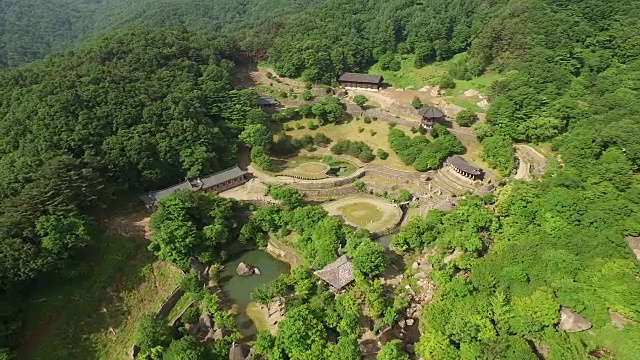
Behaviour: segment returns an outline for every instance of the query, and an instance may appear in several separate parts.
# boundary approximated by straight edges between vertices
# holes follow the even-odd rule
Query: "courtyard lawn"
[[[370,203],[358,202],[360,203],[354,203],[340,207],[339,209],[343,214],[347,220],[361,227],[364,227],[370,224],[381,220],[384,214],[374,205]]]
[[[123,359],[134,342],[137,323],[142,314],[156,311],[179,283],[182,276],[181,272],[169,263],[157,261],[154,255],[146,249],[147,243],[139,239],[129,238],[103,232],[82,254],[83,261],[77,264],[76,277],[72,279],[47,278],[40,281],[26,300],[25,308],[25,335],[18,351],[17,359],[43,360],[94,359]]]
[[[377,149],[382,148],[390,155],[386,160],[375,158],[371,164],[387,166],[402,170],[413,170],[410,166],[405,165],[395,153],[391,149],[388,143],[389,123],[385,121],[379,120],[366,124],[363,119],[355,119],[348,122],[340,124],[328,124],[320,127],[314,130],[309,130],[306,126],[302,129],[295,129],[286,133],[295,138],[299,138],[307,134],[313,135],[319,132],[323,133],[332,139],[332,144],[327,148],[318,148],[317,153],[320,155],[330,154],[329,148],[334,144],[340,140],[362,141],[368,144],[376,155]],[[406,126],[398,125],[396,127],[408,134],[411,134],[410,128]],[[285,124],[294,127],[296,121],[292,121]],[[360,127],[364,130],[361,132],[357,131]],[[371,136],[371,131],[375,131],[375,135]]]

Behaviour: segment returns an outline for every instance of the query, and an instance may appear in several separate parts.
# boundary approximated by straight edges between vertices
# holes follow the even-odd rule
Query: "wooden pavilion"
[[[334,293],[338,292],[354,280],[354,268],[352,262],[346,255],[343,255],[332,263],[317,271],[314,274],[326,282]]]
[[[266,96],[259,96],[257,100],[257,104],[260,108],[264,110],[277,108],[280,104],[275,98]]]
[[[463,176],[473,180],[477,180],[482,179],[484,175],[484,171],[480,168],[473,165],[469,163],[460,156],[452,156],[447,159],[445,164],[449,166],[456,172]]]
[[[431,130],[434,125],[445,118],[445,116],[442,111],[432,106],[427,107],[423,107],[418,111],[420,116],[422,117],[421,122],[421,126],[427,131]]]
[[[383,81],[383,77],[380,75],[365,74],[357,73],[344,73],[339,77],[338,81],[342,87],[349,89],[360,89],[378,91],[382,85]]]

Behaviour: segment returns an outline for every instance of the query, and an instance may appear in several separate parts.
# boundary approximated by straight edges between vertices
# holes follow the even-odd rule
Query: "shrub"
[[[397,124],[393,122],[389,122],[391,123],[388,123],[388,127],[391,129],[395,128],[397,125]]]
[[[367,117],[364,117],[364,121],[366,124],[370,124],[372,122],[371,118]]]
[[[353,102],[362,108],[363,107],[365,106],[368,101],[368,99],[366,96],[362,95],[357,95],[353,97]]]
[[[329,137],[322,133],[318,133],[313,136],[313,144],[317,146],[325,146],[331,143],[331,139]]]
[[[367,163],[375,159],[375,157],[373,154],[371,149],[369,148],[367,149],[363,149],[359,155],[358,156],[359,160],[360,160],[363,162]]]
[[[269,171],[273,168],[273,162],[271,158],[267,153],[262,147],[256,147],[251,149],[250,156],[251,162],[255,164],[258,168]]]
[[[307,124],[308,129],[311,130],[315,130],[316,128],[316,126],[314,122],[315,121],[309,120]]]
[[[356,190],[360,192],[367,192],[366,184],[361,180],[358,180],[354,182],[353,185]]]
[[[370,135],[372,136],[374,136],[378,133],[372,129],[370,129]]]
[[[187,308],[182,317],[182,322],[192,324],[197,322],[200,316],[200,312],[198,308],[194,306]]]
[[[313,84],[310,82],[305,82],[305,87],[307,90],[311,90],[313,88]]]
[[[308,116],[312,115],[312,105],[308,104],[301,104],[298,109],[298,113],[303,117],[310,117]]]
[[[284,128],[285,131],[293,131],[294,129],[293,127],[287,124],[285,124],[283,128]]]
[[[416,133],[419,131],[418,128],[419,127],[412,126],[410,130],[411,132],[415,134]]]
[[[454,80],[450,74],[448,73],[443,73],[440,78],[438,85],[441,89],[451,89],[455,88],[456,84]]]
[[[301,121],[296,121],[295,124],[295,128],[298,129],[298,130],[303,128],[303,127],[300,122]]]
[[[419,109],[423,107],[423,104],[418,96],[414,96],[414,97],[411,102],[411,106],[416,109]]]
[[[274,76],[271,72],[267,72],[266,75],[267,78],[269,79],[273,79],[274,77]]]
[[[456,122],[459,126],[468,127],[472,125],[476,120],[477,119],[477,115],[473,112],[465,109],[465,110],[460,111],[456,116]]]
[[[314,98],[312,93],[308,90],[306,90],[301,94],[301,98],[306,101],[312,100]]]
[[[389,155],[386,151],[382,149],[378,149],[377,152],[377,157],[383,160],[385,160],[387,159]]]
[[[358,127],[358,133],[362,133],[364,130],[364,128],[362,127]]]

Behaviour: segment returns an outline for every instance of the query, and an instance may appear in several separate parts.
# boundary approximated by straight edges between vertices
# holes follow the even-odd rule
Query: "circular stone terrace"
[[[360,228],[364,228],[372,232],[380,232],[388,230],[395,227],[402,218],[402,212],[400,208],[395,205],[390,203],[383,199],[375,197],[363,195],[350,196],[323,204],[323,206],[330,215],[338,216],[344,219],[347,224]]]

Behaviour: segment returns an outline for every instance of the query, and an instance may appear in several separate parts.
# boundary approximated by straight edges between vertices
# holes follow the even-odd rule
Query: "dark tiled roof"
[[[257,104],[260,106],[277,105],[280,103],[275,99],[276,98],[264,96],[260,96],[257,100]]]
[[[194,190],[194,186],[188,181],[185,181],[181,183],[165,189],[153,192],[150,192],[149,195],[151,197],[157,201],[174,193],[177,191],[185,189],[188,190]]]
[[[355,82],[364,83],[379,84],[383,81],[383,77],[380,75],[365,74],[357,73],[344,73],[339,77],[338,81],[343,82]]]
[[[339,290],[354,280],[354,268],[352,263],[345,254],[331,264],[329,264],[322,269],[315,272],[315,275],[319,277],[333,287]]]
[[[224,182],[244,175],[246,172],[242,170],[237,166],[203,177],[199,179],[202,189],[207,189],[216,185]]]
[[[438,109],[434,107],[430,106],[429,108],[424,107],[419,110],[419,115],[426,118],[440,118],[444,117],[444,114]]]
[[[470,174],[476,175],[480,175],[484,172],[482,169],[470,164],[460,156],[452,156],[447,159],[446,162],[451,165],[458,169]]]
[[[237,165],[233,167],[198,179],[194,181],[185,181],[181,183],[162,190],[150,192],[148,194],[140,195],[139,197],[146,205],[152,205],[163,198],[168,196],[180,190],[187,190],[196,191],[202,189],[207,189],[221,183],[246,174],[246,172],[241,170]]]

